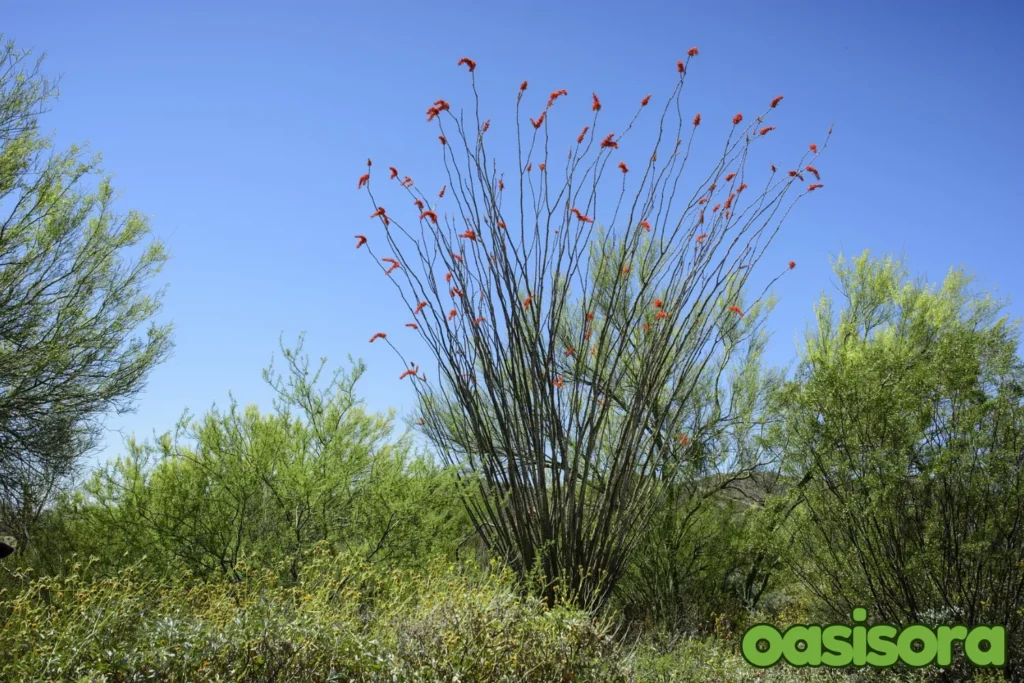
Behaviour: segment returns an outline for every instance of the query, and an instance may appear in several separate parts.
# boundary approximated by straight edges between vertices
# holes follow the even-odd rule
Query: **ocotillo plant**
[[[598,95],[590,97],[591,119],[563,157],[552,156],[549,122],[566,90],[553,91],[535,119],[521,114],[529,83],[521,83],[516,103],[517,184],[507,184],[501,166],[484,151],[490,120],[481,121],[474,60],[462,58],[472,83],[471,123],[441,98],[427,109],[427,121],[437,127],[448,183],[429,194],[392,166],[386,175],[408,196],[411,221],[383,207],[370,159],[357,187],[367,192],[378,231],[355,237],[396,286],[409,312],[408,333],[418,335],[438,362],[439,377],[432,379],[399,352],[394,331],[372,335],[395,349],[420,398],[421,426],[441,455],[464,479],[468,511],[486,544],[523,574],[540,574],[549,601],[568,595],[587,605],[601,605],[626,567],[630,552],[660,496],[661,484],[689,459],[701,457],[700,435],[685,425],[691,397],[705,382],[715,353],[739,335],[743,286],[798,198],[822,186],[812,162],[821,150],[812,144],[795,169],[787,172],[772,165],[760,190],[747,189],[749,151],[776,128],[765,121],[782,100],[781,95],[749,122],[736,113],[720,159],[687,198],[679,187],[701,119],[700,113],[683,114],[681,95],[695,47],[676,66],[676,84],[658,116],[655,149],[641,152],[630,149],[626,136],[653,106],[646,95],[621,133],[603,132]],[[601,183],[608,166],[622,181]],[[796,187],[799,196],[786,203],[784,198]],[[796,265],[788,261],[775,278]]]

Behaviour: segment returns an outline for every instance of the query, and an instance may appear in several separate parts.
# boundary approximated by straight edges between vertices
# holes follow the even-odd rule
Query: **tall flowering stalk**
[[[744,126],[742,113],[735,116],[721,156],[689,197],[679,188],[702,117],[683,113],[681,94],[695,48],[677,66],[678,80],[658,114],[646,95],[625,127],[604,125],[596,92],[589,100],[592,117],[565,155],[550,150],[549,124],[570,94],[564,89],[551,92],[545,104],[524,108],[529,83],[521,83],[516,103],[517,172],[509,173],[487,154],[484,142],[492,123],[481,120],[474,61],[465,58],[473,91],[472,122],[441,98],[426,110],[427,121],[437,127],[447,180],[441,192],[424,190],[407,176],[380,201],[370,162],[357,184],[368,194],[375,233],[358,241],[393,282],[410,314],[405,335],[418,335],[438,362],[436,378],[406,361],[391,337],[380,336],[403,360],[402,378],[413,383],[420,399],[422,430],[463,479],[466,505],[483,540],[522,574],[541,574],[549,601],[568,594],[591,607],[603,603],[627,567],[629,556],[670,480],[685,464],[703,456],[701,424],[693,419],[695,392],[703,390],[717,352],[745,330],[740,296],[752,271],[796,201],[810,190],[799,172],[771,171],[756,191],[747,164],[751,149],[776,128],[764,124],[781,97]],[[635,123],[656,116],[657,138],[653,149],[641,152],[628,144]],[[794,168],[809,169],[821,150],[815,145]],[[404,210],[388,210],[396,192],[406,194]],[[401,177],[396,167],[389,167],[388,183]],[[616,180],[604,180],[609,164]],[[791,268],[782,263],[776,278]]]

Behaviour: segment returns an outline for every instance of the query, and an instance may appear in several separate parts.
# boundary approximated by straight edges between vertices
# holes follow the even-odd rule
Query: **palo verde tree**
[[[446,462],[461,473],[468,510],[483,541],[522,574],[539,574],[549,602],[566,595],[592,606],[603,604],[627,567],[629,556],[664,492],[663,482],[688,458],[700,458],[706,446],[689,422],[696,392],[716,389],[705,380],[721,347],[739,334],[743,293],[753,270],[798,197],[820,187],[812,164],[820,149],[813,144],[794,171],[768,174],[760,189],[749,189],[748,158],[774,128],[765,121],[782,96],[749,122],[736,113],[721,157],[687,196],[679,187],[702,116],[682,113],[681,94],[694,48],[677,64],[677,83],[657,115],[654,149],[639,153],[629,149],[629,134],[649,109],[653,97],[647,95],[621,133],[599,134],[601,103],[596,93],[589,102],[593,117],[564,155],[552,152],[550,120],[565,89],[552,92],[537,117],[522,121],[528,83],[521,84],[516,102],[517,184],[507,187],[501,165],[486,152],[484,141],[492,124],[481,119],[473,59],[463,58],[472,82],[471,122],[440,98],[427,111],[427,120],[437,126],[448,181],[438,194],[425,192],[407,175],[397,182],[419,216],[409,224],[383,207],[369,167],[357,184],[366,190],[380,231],[356,237],[397,287],[410,315],[407,327],[423,341],[438,363],[435,379],[407,361],[386,331],[372,335],[395,349],[420,397],[424,431]],[[389,166],[389,180],[399,180],[399,169]]]
[[[839,258],[834,265],[843,305],[823,296],[804,346],[797,375],[779,396],[783,427],[776,436],[778,447],[785,451],[784,473],[803,484],[788,491],[796,512],[786,521],[784,541],[793,543],[791,563],[798,577],[833,619],[861,605],[887,624],[997,624],[1005,627],[1010,644],[1016,642],[1024,622],[1024,367],[1019,354],[1019,323],[1004,315],[1003,303],[973,289],[966,274],[953,269],[938,288],[910,279],[906,266],[892,259],[870,259],[867,253],[851,260]]]
[[[39,133],[39,119],[55,92],[54,83],[39,74],[39,62],[30,65],[27,53],[8,40],[0,49],[0,270],[0,519],[26,548],[32,526],[54,486],[71,472],[76,461],[96,443],[101,418],[110,411],[130,409],[150,370],[167,356],[171,346],[169,326],[151,323],[143,334],[136,334],[160,309],[160,295],[147,293],[147,285],[165,261],[165,253],[159,241],[146,242],[149,223],[140,213],[115,214],[115,193],[108,180],[100,176],[94,188],[86,184],[99,175],[98,158],[87,158],[78,147],[53,153],[51,141]]]

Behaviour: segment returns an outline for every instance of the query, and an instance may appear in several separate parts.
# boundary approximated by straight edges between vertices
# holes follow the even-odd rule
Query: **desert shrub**
[[[6,680],[45,680],[168,681],[205,680],[260,681],[281,680],[627,680],[607,624],[584,613],[560,607],[550,609],[539,599],[521,596],[509,571],[483,572],[471,565],[437,564],[428,571],[386,570],[351,557],[333,555],[321,546],[304,562],[297,585],[284,585],[275,570],[239,567],[241,581],[199,580],[189,574],[173,579],[140,578],[132,566],[111,577],[96,577],[90,563],[75,565],[62,577],[37,578],[16,594],[3,594],[0,651],[7,653],[0,670]]]

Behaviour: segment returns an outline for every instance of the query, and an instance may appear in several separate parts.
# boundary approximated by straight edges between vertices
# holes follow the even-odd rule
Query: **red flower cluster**
[[[367,243],[367,239],[365,236],[361,235],[355,235],[355,237],[358,241],[356,247],[357,249],[361,247],[363,245]]]
[[[367,184],[370,178],[370,174],[366,173],[360,177],[358,182],[357,189],[361,189],[365,185]]]
[[[759,130],[759,135],[763,136],[772,131],[776,129],[776,127],[774,126],[768,126],[763,128]]]
[[[816,189],[823,187],[823,184],[819,183],[815,183],[808,186],[808,191],[813,191]]]
[[[599,99],[596,93],[592,93],[593,100],[592,107],[592,111],[599,111],[601,108],[601,104]]]
[[[458,61],[457,66],[460,66],[466,64],[470,73],[474,72],[476,65],[475,61],[467,57],[463,57]]]
[[[614,133],[610,133],[602,140],[601,145],[602,148],[618,148],[618,143],[613,140]]]
[[[738,113],[734,116],[733,121],[733,125],[738,125],[743,119],[743,117],[742,113]]]
[[[772,100],[770,106],[772,108],[776,108],[778,105],[784,98],[781,94]]]
[[[620,161],[618,164],[618,168],[624,173],[628,173],[628,168],[625,163]]]
[[[429,218],[435,225],[438,223],[438,218],[436,212],[429,210],[425,210],[419,217],[420,221],[425,218]]]
[[[589,126],[585,126],[581,133],[580,134],[577,139],[577,144],[582,144],[584,138],[589,129]]]
[[[558,97],[563,96],[567,96],[567,89],[560,89],[552,92],[546,107],[550,108]]]
[[[593,219],[583,214],[579,209],[575,207],[571,209],[571,213],[575,214],[580,221],[586,223],[590,223],[594,222]]]
[[[650,100],[651,96],[649,93],[648,95],[644,97],[641,101],[641,106],[647,106]]]
[[[541,113],[541,114],[536,121],[531,118],[530,121],[534,128],[537,129],[543,124],[546,115],[546,111]]]
[[[370,339],[369,342],[372,343],[376,340],[379,339],[384,339],[388,336],[386,334],[382,332],[377,332],[379,333],[375,333]]]
[[[694,118],[693,120],[693,124],[695,127],[700,125],[701,121],[701,114],[697,113]]]

